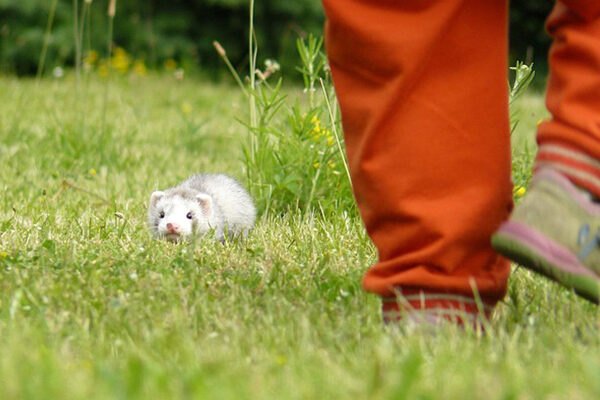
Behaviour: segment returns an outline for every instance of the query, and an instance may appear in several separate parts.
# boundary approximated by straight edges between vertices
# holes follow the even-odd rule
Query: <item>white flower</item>
[[[267,59],[266,61],[265,59],[265,66],[267,71],[275,72],[280,70],[280,66],[276,61],[271,59]]]
[[[64,75],[64,70],[59,66],[57,66],[53,69],[52,73],[55,78],[62,78]]]
[[[184,70],[181,68],[179,68],[175,70],[173,74],[176,80],[183,80],[184,76]]]

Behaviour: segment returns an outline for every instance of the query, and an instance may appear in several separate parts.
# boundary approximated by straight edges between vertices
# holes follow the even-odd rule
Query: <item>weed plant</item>
[[[325,55],[322,51],[322,40],[310,35],[305,39],[298,39],[297,48],[301,64],[298,69],[302,75],[304,84],[302,96],[290,104],[282,90],[281,77],[274,82],[278,68],[275,62],[267,59],[264,71],[256,68],[249,74],[257,79],[247,79],[248,85],[244,86],[229,62],[223,49],[217,43],[217,49],[229,67],[249,102],[250,120],[242,123],[248,128],[249,138],[243,147],[244,161],[250,191],[257,201],[259,210],[266,213],[279,215],[290,211],[311,212],[317,211],[327,216],[340,210],[356,212],[351,190],[350,178],[344,153],[344,146],[336,100]],[[256,60],[256,44],[250,46],[254,52],[250,59]]]

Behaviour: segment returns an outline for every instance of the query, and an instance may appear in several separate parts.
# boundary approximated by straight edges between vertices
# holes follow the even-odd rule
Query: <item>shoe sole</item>
[[[547,237],[538,231],[517,222],[510,221],[503,224],[492,238],[492,247],[499,253],[525,267],[549,278],[568,288],[572,289],[580,296],[598,305],[600,296],[600,278],[584,266],[570,251],[560,244]]]

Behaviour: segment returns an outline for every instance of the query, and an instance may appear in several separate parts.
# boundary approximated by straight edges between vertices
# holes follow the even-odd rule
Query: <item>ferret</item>
[[[203,235],[213,231],[216,239],[222,242],[225,236],[246,236],[249,230],[253,228],[256,216],[256,210],[250,194],[234,179],[224,174],[197,174],[189,178],[175,187],[162,191],[156,191],[151,194],[149,203],[148,218],[150,227],[155,237],[177,242],[193,235]]]

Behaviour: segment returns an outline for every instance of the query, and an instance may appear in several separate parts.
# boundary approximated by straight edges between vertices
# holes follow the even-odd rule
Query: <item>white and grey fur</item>
[[[256,211],[253,201],[248,193],[235,179],[223,174],[197,174],[176,186],[166,190],[153,192],[150,198],[148,216],[150,228],[156,237],[174,241],[196,234],[202,235],[214,230],[215,239],[223,241],[225,235],[235,236],[240,235],[246,236],[249,230],[253,228],[256,216]]]

